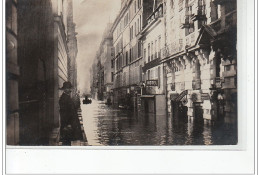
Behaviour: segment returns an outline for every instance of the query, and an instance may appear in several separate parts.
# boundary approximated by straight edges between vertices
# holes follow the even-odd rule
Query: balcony
[[[229,3],[233,3],[234,1],[236,0],[213,0],[211,1],[215,4],[220,4],[220,5],[228,2]],[[232,1],[233,1],[233,2],[232,2]]]
[[[184,20],[184,22],[183,20],[180,26],[181,29],[188,28],[190,28],[189,17],[189,15],[187,14]]]
[[[148,26],[159,18],[163,17],[163,4],[160,4],[155,10],[147,19],[148,22],[147,25]]]
[[[198,20],[206,20],[207,19],[206,16],[205,10],[205,6],[201,6],[197,8],[199,9],[195,12],[196,13],[191,15],[191,20],[195,21]]]
[[[190,24],[188,23],[182,23],[180,26],[181,29],[190,28]]]
[[[193,80],[192,83],[192,89],[195,90],[200,90],[201,88],[201,80]]]
[[[237,22],[237,13],[235,9],[234,11],[233,11],[229,13],[224,16],[223,16],[219,19],[208,25],[210,28],[214,29],[214,31],[218,34],[228,30],[233,27],[236,28]]]
[[[156,59],[155,59],[145,64],[142,69],[143,69],[143,73],[144,72],[149,69],[158,65],[159,65],[160,61],[160,59],[158,58]]]

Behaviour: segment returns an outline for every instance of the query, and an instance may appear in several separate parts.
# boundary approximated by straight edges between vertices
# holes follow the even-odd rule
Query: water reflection
[[[193,121],[193,122],[170,116],[149,114],[142,114],[125,110],[118,110],[101,102],[93,101],[93,103],[89,105],[82,105],[83,121],[84,127],[86,130],[86,134],[90,145],[211,145],[236,144],[237,140],[236,131],[235,127],[227,126],[223,124],[205,125],[201,122]]]

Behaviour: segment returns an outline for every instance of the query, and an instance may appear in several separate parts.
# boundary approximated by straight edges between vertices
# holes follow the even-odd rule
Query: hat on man
[[[68,81],[63,83],[63,87],[60,88],[60,90],[63,90],[68,88],[71,89],[73,87],[71,83],[71,82]]]

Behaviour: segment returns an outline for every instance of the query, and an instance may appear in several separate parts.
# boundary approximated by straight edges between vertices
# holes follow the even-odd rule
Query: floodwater
[[[223,124],[207,125],[195,122],[178,120],[170,116],[160,116],[152,114],[139,114],[128,110],[116,109],[111,106],[107,106],[104,102],[100,101],[92,100],[92,104],[81,104],[84,128],[88,141],[89,145],[97,146],[98,145],[123,145],[127,146],[142,145],[212,145],[233,145],[237,143],[237,132],[234,126],[228,126]]]

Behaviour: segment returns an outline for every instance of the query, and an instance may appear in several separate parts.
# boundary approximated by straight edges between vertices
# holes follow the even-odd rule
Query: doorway
[[[193,103],[194,115],[193,113],[194,117],[194,121],[197,123],[203,123],[203,110],[201,104],[202,103]]]

